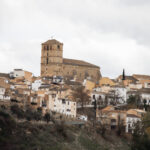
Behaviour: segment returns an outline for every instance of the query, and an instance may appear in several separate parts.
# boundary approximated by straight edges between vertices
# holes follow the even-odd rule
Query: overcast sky
[[[57,40],[64,43],[64,57],[69,58],[83,60],[90,62],[101,67],[102,76],[106,76],[114,78],[122,73],[123,68],[125,68],[127,74],[139,73],[140,74],[150,74],[150,66],[149,68],[150,60],[150,0],[0,0],[0,72],[9,72],[16,68],[21,68],[33,72],[35,76],[40,74],[41,43],[42,43],[53,37]]]

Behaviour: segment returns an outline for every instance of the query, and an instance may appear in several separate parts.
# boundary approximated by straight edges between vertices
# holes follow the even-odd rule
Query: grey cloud
[[[148,68],[150,54],[149,51],[150,44],[149,46],[150,33],[149,29],[150,23],[150,19],[148,15],[150,12],[150,4],[148,0],[98,0],[45,0],[46,1],[40,0],[0,0],[0,7],[0,65],[1,71],[8,71],[16,67],[32,70],[35,74],[39,75],[40,71],[40,61],[41,43],[47,40],[52,36],[64,43],[64,57],[68,57],[78,59],[82,59],[101,66],[103,75],[106,76],[115,76],[121,73],[123,68],[125,67],[128,73],[144,73],[149,74]],[[11,62],[10,66],[7,62]]]

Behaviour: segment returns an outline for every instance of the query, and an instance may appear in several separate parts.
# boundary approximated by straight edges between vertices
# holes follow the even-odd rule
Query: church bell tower
[[[50,40],[49,40],[44,43],[42,43],[41,56],[41,76],[48,76],[61,75],[62,73],[63,54],[63,43],[61,43],[58,41],[54,39]]]

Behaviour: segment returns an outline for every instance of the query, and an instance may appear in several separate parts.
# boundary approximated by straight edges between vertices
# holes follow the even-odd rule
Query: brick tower
[[[50,40],[49,40],[44,43],[42,43],[41,56],[41,76],[47,76],[62,75],[62,71],[63,57],[63,43],[61,43],[58,41],[54,39]]]

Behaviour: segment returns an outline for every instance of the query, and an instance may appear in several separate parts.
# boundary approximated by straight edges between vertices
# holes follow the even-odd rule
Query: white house
[[[39,80],[35,80],[32,84],[32,90],[34,91],[38,91],[39,88],[42,84],[42,80],[40,78]]]
[[[23,77],[24,75],[24,70],[20,69],[14,69],[14,71],[12,72],[10,72],[10,77]]]
[[[126,119],[126,132],[129,133],[133,133],[133,129],[134,131],[135,125],[136,123],[141,121],[141,118],[139,116],[132,114],[127,114]]]
[[[49,109],[52,111],[54,111],[64,115],[72,117],[76,117],[76,102],[71,101],[67,99],[59,99],[56,94],[54,97],[53,95],[49,95]]]
[[[106,93],[102,92],[93,91],[91,95],[91,103],[92,105],[95,101],[95,99],[98,104],[103,104],[105,101]]]
[[[140,94],[141,98],[141,103],[142,103],[146,102],[147,105],[150,105],[150,93],[144,93],[144,92]]]
[[[0,100],[10,100],[10,96],[6,95],[5,96],[6,89],[4,87],[0,87]]]
[[[0,99],[4,99],[5,92],[5,88],[4,87],[0,87]]]
[[[112,89],[113,90],[115,95],[113,96],[116,96],[118,98],[118,102],[121,103],[126,103],[127,99],[127,89],[123,86],[121,86],[117,85],[119,86],[113,86]]]
[[[141,89],[142,89],[143,85],[140,83],[130,83],[129,86],[130,89],[138,89],[136,90]]]
[[[150,83],[146,82],[144,84],[144,88],[150,88]]]

